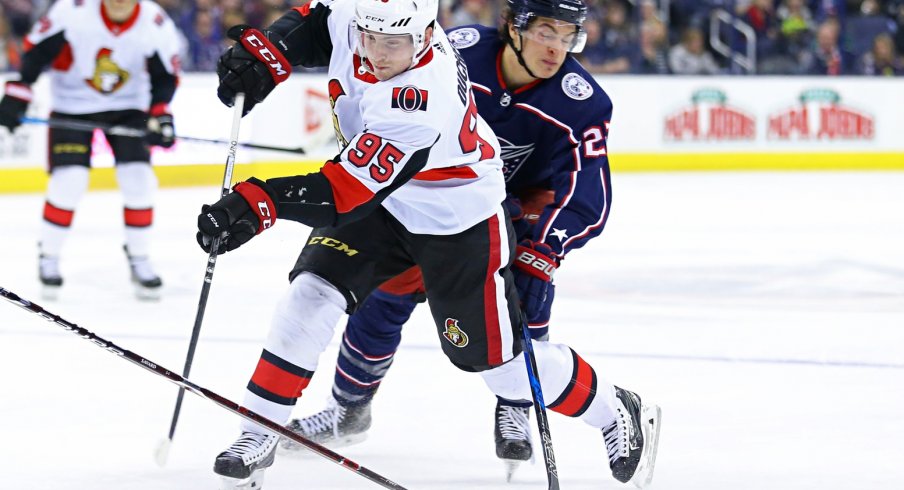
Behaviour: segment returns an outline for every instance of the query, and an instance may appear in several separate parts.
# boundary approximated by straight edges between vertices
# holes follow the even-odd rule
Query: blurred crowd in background
[[[591,72],[610,74],[686,74],[841,75],[890,76],[904,74],[904,0],[588,0],[590,12],[584,26],[588,33],[587,47],[577,57]],[[157,0],[175,21],[183,37],[183,67],[185,71],[214,71],[219,54],[232,42],[224,36],[228,27],[238,24],[266,27],[291,7],[305,4],[305,0]],[[16,70],[21,62],[23,37],[54,0],[0,0],[0,71]],[[440,24],[447,28],[467,24],[497,25],[506,0],[440,0]]]

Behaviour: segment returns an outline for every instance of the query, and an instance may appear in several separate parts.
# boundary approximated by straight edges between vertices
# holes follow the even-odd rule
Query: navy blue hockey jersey
[[[607,155],[607,136],[612,110],[611,100],[581,65],[569,55],[557,74],[550,79],[540,80],[515,90],[507,89],[501,75],[500,67],[503,44],[494,28],[473,25],[449,29],[448,39],[457,48],[468,66],[478,111],[496,133],[501,146],[507,192],[516,195],[523,189],[540,188],[554,191],[555,200],[543,210],[533,232],[533,239],[549,244],[560,258],[600,234],[607,220],[611,199],[610,173]]]

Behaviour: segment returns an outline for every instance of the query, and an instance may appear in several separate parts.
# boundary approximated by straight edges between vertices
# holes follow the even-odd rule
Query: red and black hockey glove
[[[148,144],[168,148],[172,147],[175,143],[176,136],[175,135],[173,116],[171,115],[167,104],[156,104],[150,109],[145,139]]]
[[[198,226],[197,241],[204,251],[210,253],[213,238],[219,235],[220,241],[217,250],[218,255],[235,249],[274,224],[277,218],[277,200],[276,195],[269,185],[259,179],[253,178],[235,185],[232,192],[211,205],[204,205],[198,217]]]
[[[524,240],[516,247],[513,271],[516,286],[521,302],[522,308],[529,321],[540,316],[544,311],[548,310],[554,295],[550,294],[553,275],[558,266],[558,261],[554,256],[552,248],[546,244],[529,240]]]
[[[228,29],[227,36],[238,42],[230,48],[218,59],[217,70],[219,81],[217,95],[224,104],[230,107],[234,105],[236,95],[241,92],[245,94],[243,115],[247,114],[257,103],[262,102],[277,85],[287,79],[292,69],[285,55],[288,48],[280,35],[270,31],[260,31],[245,25],[238,25]]]
[[[21,125],[21,119],[24,116],[28,106],[32,99],[32,93],[31,89],[28,85],[17,82],[7,82],[5,86],[4,96],[0,102],[0,126],[4,126],[12,133],[17,127]]]

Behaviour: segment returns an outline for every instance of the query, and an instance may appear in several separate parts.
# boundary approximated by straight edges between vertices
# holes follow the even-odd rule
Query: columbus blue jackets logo
[[[474,28],[461,28],[463,29],[458,29],[452,32],[447,35],[449,41],[452,46],[458,49],[466,48],[472,46],[478,42],[480,38],[480,33]]]
[[[584,100],[589,98],[593,93],[593,88],[588,81],[581,76],[575,73],[569,73],[562,78],[562,88],[566,95],[575,100]]]
[[[503,176],[507,182],[527,160],[533,152],[535,148],[535,142],[524,145],[516,145],[502,137],[497,135],[501,149],[500,157],[503,161]]]
[[[400,109],[405,112],[426,111],[428,100],[428,91],[409,85],[402,87],[394,87],[392,93],[392,102],[391,107],[395,109]]]
[[[459,321],[457,319],[447,318],[445,324],[445,330],[442,335],[455,346],[461,348],[467,346],[469,339],[466,333],[460,329],[458,325]]]

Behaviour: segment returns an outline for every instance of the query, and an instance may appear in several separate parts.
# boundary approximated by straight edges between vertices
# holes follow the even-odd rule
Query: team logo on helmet
[[[448,39],[452,46],[458,49],[466,48],[474,45],[480,40],[480,33],[474,28],[461,28],[463,29],[458,29],[448,34]]]
[[[445,330],[442,335],[455,346],[461,348],[467,346],[469,339],[466,333],[460,329],[458,325],[459,321],[457,319],[447,318],[445,324]]]
[[[400,109],[406,112],[414,112],[418,110],[427,111],[428,91],[409,85],[402,87],[394,87],[392,93],[392,100],[391,107],[395,109]]]
[[[581,76],[575,73],[569,73],[562,78],[562,90],[571,98],[577,100],[584,100],[589,98],[593,93],[593,88],[588,81]]]

